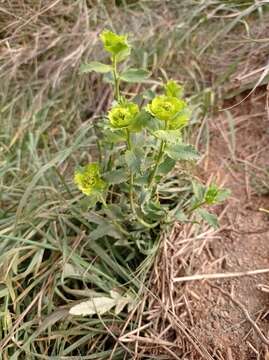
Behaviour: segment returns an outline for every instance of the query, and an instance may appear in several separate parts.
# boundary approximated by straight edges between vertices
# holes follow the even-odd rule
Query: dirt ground
[[[266,175],[269,168],[269,119],[267,115],[265,103],[266,94],[262,91],[231,111],[232,117],[223,112],[216,118],[210,122],[211,138],[208,158],[205,160],[204,167],[207,177],[212,175],[232,190],[232,195],[225,205],[216,207],[216,212],[222,214],[220,235],[209,241],[197,261],[200,265],[199,273],[237,272],[269,268],[269,214],[259,209],[269,209],[269,171]],[[191,332],[205,347],[214,359],[240,360],[263,359],[269,359],[269,273],[252,276],[244,276],[230,279],[198,282],[194,282],[188,286],[189,302],[189,310],[191,314]],[[194,358],[200,359],[202,355],[198,355]]]
[[[169,354],[164,358],[194,360],[206,359],[227,360],[269,360],[269,214],[261,209],[269,209],[269,119],[267,106],[266,88],[261,88],[245,101],[231,109],[219,112],[206,122],[209,128],[210,139],[205,158],[198,175],[207,181],[215,180],[218,184],[231,189],[232,194],[226,202],[210,209],[220,216],[220,229],[214,232],[208,227],[196,230],[194,226],[177,224],[168,238],[164,240],[161,254],[156,262],[154,280],[156,291],[160,293],[162,301],[152,305],[153,310],[150,318],[158,329],[155,338],[159,341],[165,341],[162,353]],[[230,277],[231,273],[239,273],[249,271],[256,272],[264,268],[266,272],[249,276]],[[192,280],[198,274],[214,274],[215,279]],[[242,98],[234,98],[234,103],[224,104],[224,108],[239,103]],[[225,278],[220,278],[219,273],[230,275]],[[186,281],[186,276],[191,277],[191,281]],[[160,354],[157,348],[153,353]]]

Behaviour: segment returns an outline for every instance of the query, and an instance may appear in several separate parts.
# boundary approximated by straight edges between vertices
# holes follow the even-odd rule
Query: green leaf
[[[173,80],[169,80],[165,86],[164,85],[167,97],[168,96],[175,97],[179,98],[182,97],[183,93],[183,86],[178,84],[177,83],[177,82]]]
[[[126,139],[126,134],[122,129],[120,130],[114,130],[113,128],[113,132],[111,129],[105,129],[103,132],[104,140],[107,144],[116,143],[120,142]]]
[[[156,95],[156,92],[152,91],[154,90],[149,89],[147,90],[145,90],[142,94],[143,98],[149,100],[153,100]]]
[[[136,153],[135,149],[131,150],[127,150],[125,154],[125,159],[128,166],[133,172],[141,172],[141,156],[138,156],[140,155]]]
[[[105,64],[98,62],[94,61],[89,63],[83,64],[81,65],[80,69],[80,73],[89,73],[95,71],[93,72],[102,73],[107,73],[111,71],[112,69],[110,65]]]
[[[231,194],[231,190],[229,189],[220,189],[216,200],[217,202],[221,202],[227,199]]]
[[[149,175],[147,174],[142,175],[144,176],[138,176],[136,177],[134,182],[135,182],[136,185],[142,185],[142,186],[147,184],[148,183],[148,179]]]
[[[160,165],[158,169],[158,173],[156,174],[161,174],[165,175],[169,173],[174,167],[176,163],[175,160],[170,158],[171,157],[166,157],[165,159]]]
[[[182,137],[181,130],[158,130],[153,132],[153,135],[159,139],[167,142],[176,144],[182,142]]]
[[[105,236],[109,236],[116,239],[121,239],[122,237],[120,233],[118,232],[117,231],[113,225],[108,223],[108,224],[103,225],[98,225],[98,227],[90,233],[90,237],[92,240],[96,240]]]
[[[142,69],[137,69],[131,68],[127,70],[120,74],[120,79],[127,82],[142,82],[147,79],[150,75],[150,72],[146,70]]]
[[[199,209],[196,210],[196,213],[207,223],[215,229],[217,229],[219,228],[218,217],[214,214],[208,212],[207,210],[199,208]]]
[[[192,145],[182,144],[176,144],[174,145],[169,145],[165,150],[166,154],[170,157],[175,160],[183,160],[187,161],[194,160],[198,160],[199,158],[199,154],[196,150]]]
[[[145,128],[149,128],[151,126],[150,123],[153,122],[153,118],[152,117],[147,111],[143,110],[138,113],[138,114],[134,119],[132,122],[132,124],[130,126],[130,131],[135,132],[139,132],[143,129]]]
[[[127,181],[128,177],[128,175],[125,170],[120,169],[119,170],[115,170],[108,172],[103,175],[103,177],[106,181],[107,182],[112,185],[117,184],[119,184]]]
[[[204,199],[206,188],[202,184],[197,181],[192,181],[192,185],[195,198],[196,203],[202,203]]]

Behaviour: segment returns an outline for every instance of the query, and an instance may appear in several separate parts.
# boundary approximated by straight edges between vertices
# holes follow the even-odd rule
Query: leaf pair
[[[126,70],[119,74],[119,79],[123,81],[132,83],[141,82],[145,81],[150,75],[150,72],[144,69],[143,69],[130,68]],[[103,74],[107,73],[112,72],[112,66],[95,61],[92,62],[83,64],[82,64],[80,68],[80,72],[82,73],[86,73],[95,72]]]

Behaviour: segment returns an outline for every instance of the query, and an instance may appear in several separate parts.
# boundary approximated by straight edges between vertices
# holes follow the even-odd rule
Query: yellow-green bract
[[[94,193],[99,193],[103,191],[105,187],[105,182],[101,179],[100,172],[100,168],[98,164],[96,163],[90,163],[92,164],[88,164],[81,169],[80,170],[76,170],[74,177],[74,181],[78,187],[84,194],[88,195],[88,196],[93,194]]]
[[[172,130],[178,129],[186,125],[188,121],[189,116],[187,110],[187,105],[185,101],[181,99],[177,99],[176,97],[166,96],[167,95],[162,95],[153,99],[151,103],[147,105],[146,109],[155,117],[160,120],[167,121],[168,123],[168,129],[174,129]]]
[[[180,98],[182,96],[183,92],[183,86],[179,85],[176,81],[172,80],[170,80],[164,85],[166,95],[172,97]]]
[[[129,55],[130,51],[130,46],[127,41],[127,35],[119,35],[112,32],[108,30],[104,30],[100,35],[100,37],[103,43],[105,50],[107,51],[118,58],[122,59]]]
[[[137,104],[131,102],[116,105],[109,111],[108,116],[110,122],[112,127],[115,128],[126,128],[132,124],[132,123],[139,111],[139,108]]]

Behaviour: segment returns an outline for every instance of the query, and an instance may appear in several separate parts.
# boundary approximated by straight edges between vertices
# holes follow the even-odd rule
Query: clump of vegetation
[[[114,129],[109,118],[99,119],[99,115],[110,99],[110,88],[97,74],[77,76],[82,59],[103,59],[97,39],[99,28],[110,27],[134,34],[136,47],[131,55],[131,61],[137,68],[141,64],[150,69],[155,79],[168,73],[167,79],[175,77],[185,84],[185,93],[174,96],[185,101],[192,113],[187,125],[181,129],[182,143],[187,143],[188,134],[193,134],[192,142],[209,153],[209,140],[208,115],[214,100],[234,96],[230,88],[232,80],[242,73],[248,73],[264,65],[268,52],[268,42],[255,40],[265,31],[268,15],[266,4],[249,2],[249,10],[237,6],[236,2],[208,1],[200,3],[187,1],[154,2],[142,1],[119,1],[119,6],[103,1],[97,6],[94,1],[68,3],[58,2],[40,8],[40,4],[5,2],[3,16],[3,29],[2,36],[5,40],[1,58],[1,137],[0,141],[1,153],[0,265],[1,269],[0,298],[0,352],[3,359],[72,358],[111,359],[135,358],[135,340],[126,346],[119,336],[140,327],[143,305],[148,315],[148,302],[144,306],[142,293],[148,286],[149,270],[161,239],[169,232],[174,218],[182,222],[199,220],[206,208],[201,208],[207,188],[192,180],[190,173],[195,161],[179,160],[167,174],[162,160],[153,181],[151,203],[158,200],[167,217],[152,219],[152,210],[144,207],[140,189],[148,189],[148,184],[134,183],[135,210],[143,219],[159,225],[148,229],[138,221],[131,211],[129,195],[130,168],[125,164],[118,165],[118,156],[125,160],[126,136],[116,140],[119,133],[126,134],[126,129]],[[167,90],[156,80],[143,80],[148,90],[136,96],[137,89],[143,89],[143,83],[134,87],[131,82],[134,71],[123,72],[128,60],[118,62],[119,84],[122,94],[141,109],[152,103],[156,92],[164,95]],[[97,164],[101,198],[95,202],[94,191],[89,195],[76,191],[72,177],[74,166],[78,163],[86,166],[90,162]],[[141,157],[153,161],[147,171],[152,171],[161,139],[155,132],[165,130],[145,128],[139,132],[131,132],[132,142],[146,133],[157,148]],[[125,167],[125,182],[111,184],[105,175]],[[92,316],[69,316],[69,309],[90,299],[85,311]],[[113,73],[104,71],[109,62],[101,67],[106,82],[113,83]],[[246,78],[246,84],[236,89],[236,94],[253,87],[253,83]],[[182,261],[192,264],[193,250],[192,246]],[[95,311],[101,302],[105,311],[100,319]],[[143,69],[134,75],[145,79],[149,74]],[[137,351],[144,354],[145,344],[142,340]],[[137,311],[138,294],[142,300],[141,308]],[[166,125],[163,120],[154,120],[155,124]],[[135,168],[133,172],[135,179],[141,174]],[[140,335],[151,337],[150,330]],[[192,227],[199,234],[199,224]],[[157,326],[158,336],[164,330]],[[145,114],[153,118],[149,108]],[[153,347],[159,346],[159,336]],[[255,62],[249,62],[249,53]],[[105,303],[109,304],[110,311],[106,310]],[[78,166],[77,173],[84,172]],[[16,7],[16,22],[13,14]]]
[[[126,60],[132,50],[126,35],[118,35],[105,29],[100,37],[110,57],[110,64],[91,62],[82,66],[82,73],[93,72],[104,73],[114,88],[114,100],[111,108],[106,116],[94,125],[97,134],[98,150],[92,157],[94,161],[76,170],[74,180],[80,190],[88,197],[84,204],[85,210],[89,212],[89,223],[93,224],[93,229],[89,236],[95,241],[99,240],[100,244],[109,243],[115,250],[116,262],[123,262],[134,272],[148,254],[155,254],[161,234],[170,225],[178,220],[182,222],[194,222],[202,219],[217,228],[217,218],[202,207],[222,201],[229,195],[229,190],[219,189],[214,183],[207,187],[196,181],[192,181],[191,172],[185,164],[199,159],[199,155],[194,147],[185,141],[184,129],[188,126],[191,116],[191,106],[183,96],[183,87],[172,79],[162,85],[162,95],[153,92],[137,94],[135,99],[127,98],[121,91],[121,81],[142,82],[150,76],[148,70],[126,67]],[[105,302],[95,299],[96,312],[103,313],[116,305],[117,298],[107,298],[101,297]],[[93,314],[92,299],[71,309],[71,314]],[[173,172],[178,163],[177,173]],[[87,313],[87,303],[90,309]]]

